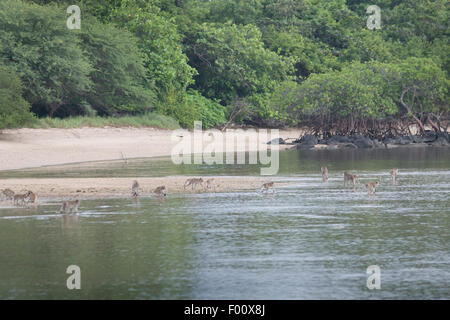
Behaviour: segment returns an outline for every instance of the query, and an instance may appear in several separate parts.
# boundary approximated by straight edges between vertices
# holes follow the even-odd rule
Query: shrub
[[[222,106],[216,101],[214,101],[202,96],[199,92],[193,90],[189,90],[183,102],[172,101],[174,102],[161,105],[157,110],[160,113],[173,117],[178,120],[183,127],[189,128],[193,128],[195,121],[202,121],[203,127],[206,128],[210,128],[225,123],[226,119],[225,117],[226,107]]]
[[[102,115],[135,114],[151,111],[154,107],[154,94],[151,81],[147,81],[145,68],[143,67],[144,59],[137,45],[137,39],[129,32],[116,28],[111,25],[103,25],[94,18],[85,16],[80,36],[82,40],[81,44],[95,70],[89,74],[93,84],[92,88],[86,95],[86,101]]]
[[[43,105],[44,112],[52,116],[62,105],[71,103],[72,99],[86,92],[91,84],[89,74],[92,69],[79,46],[78,31],[67,29],[64,11],[54,6],[42,6],[31,4],[18,0],[1,0],[0,6],[0,59],[5,65],[14,69],[20,77],[24,86],[24,98],[33,105]]]
[[[30,111],[30,105],[22,96],[22,84],[18,75],[10,69],[0,65],[0,129],[18,127],[22,126],[31,122],[35,119],[34,116]]]

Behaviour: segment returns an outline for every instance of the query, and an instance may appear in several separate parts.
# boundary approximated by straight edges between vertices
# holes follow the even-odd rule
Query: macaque
[[[371,195],[375,195],[376,190],[379,185],[379,182],[377,181],[373,181],[375,182],[369,182],[366,184],[365,185],[368,191],[368,194]]]
[[[62,212],[66,213],[66,214],[70,212],[71,213],[77,213],[80,202],[80,200],[76,199],[78,200],[70,201],[64,201],[62,205],[59,212],[61,213]]]
[[[326,166],[322,166],[321,169],[322,176],[323,182],[327,182],[328,180],[328,170]]]
[[[15,194],[13,197],[14,206],[15,205],[20,206],[18,205],[24,206],[25,204],[25,199],[27,198],[27,194]]]
[[[396,182],[397,177],[398,173],[398,169],[396,168],[390,170],[390,174],[392,179],[392,183],[395,184]]]
[[[197,185],[201,185],[203,188],[203,179],[201,178],[189,178],[191,179],[187,179],[184,185],[184,190],[186,190],[186,186],[187,188],[190,184],[192,187],[192,191]]]
[[[138,182],[138,181],[135,180],[132,185],[132,192],[131,190],[132,196],[133,198],[137,198],[139,195],[140,186]]]
[[[349,185],[349,182],[351,182],[353,186],[353,190],[355,190],[356,180],[357,182],[357,176],[353,174],[347,173],[349,172],[344,172],[344,186],[346,189]]]
[[[211,178],[206,180],[206,184],[205,188],[208,189],[213,189],[215,192],[215,182],[214,178]]]
[[[264,183],[261,188],[261,192],[267,192],[271,189],[273,193],[274,191],[274,182],[267,182],[269,183]]]
[[[157,187],[154,191],[154,193],[158,196],[166,196],[166,187],[164,186],[161,186]]]

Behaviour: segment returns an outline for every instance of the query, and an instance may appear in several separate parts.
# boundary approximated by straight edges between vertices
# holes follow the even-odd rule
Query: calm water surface
[[[78,217],[64,217],[56,213],[59,203],[43,205],[36,209],[0,208],[0,299],[11,299],[286,299],[450,299],[450,149],[417,149],[356,151],[282,152],[278,181],[293,182],[289,186],[277,188],[275,194],[262,195],[256,191],[225,193],[170,195],[162,203],[153,198],[142,199],[139,203],[118,199],[82,201]],[[196,174],[211,175],[255,175],[260,172],[258,166],[175,166],[167,159],[152,161],[142,159],[128,162],[95,163],[17,171],[1,172],[0,177],[149,176]],[[81,290],[67,290],[66,285],[66,267],[74,264],[81,268]],[[366,286],[367,277],[366,270],[371,264],[381,267],[381,290],[369,290]],[[360,181],[355,192],[343,189],[342,170],[349,170],[358,174]],[[375,178],[381,182],[377,196],[369,197],[361,183]],[[388,171],[392,167],[400,167],[400,176],[396,185],[392,185]],[[320,168],[321,164],[328,164],[330,179],[328,183],[321,183]]]

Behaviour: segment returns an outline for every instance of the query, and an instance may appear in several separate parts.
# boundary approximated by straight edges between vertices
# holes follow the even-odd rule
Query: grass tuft
[[[144,127],[154,127],[162,129],[179,129],[180,127],[179,123],[173,118],[155,113],[149,113],[144,115],[136,116],[110,117],[101,117],[97,116],[93,117],[85,116],[72,117],[63,119],[57,118],[41,118],[34,122],[30,127],[33,128],[70,128],[93,127],[135,127],[139,128]]]

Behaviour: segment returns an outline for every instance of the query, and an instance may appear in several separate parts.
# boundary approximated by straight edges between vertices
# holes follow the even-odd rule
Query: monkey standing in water
[[[353,174],[351,174],[345,171],[344,174],[344,186],[346,189],[349,185],[350,180],[351,181],[353,186],[353,190],[355,190],[356,180],[357,182],[357,176]]]
[[[268,183],[264,183],[261,188],[261,192],[268,192],[270,188],[273,191],[271,192],[275,192],[274,186],[274,182],[270,182]]]
[[[132,192],[131,190],[132,196],[133,198],[137,198],[139,196],[139,192],[140,186],[138,182],[138,181],[135,180],[132,185]]]
[[[36,206],[37,199],[37,195],[33,192],[32,191],[28,191],[26,195],[27,195],[26,200],[26,202],[29,204],[33,204],[31,205]]]
[[[369,182],[366,184],[365,185],[368,191],[368,194],[371,195],[375,195],[376,190],[379,185],[379,182],[377,181],[373,182]]]
[[[327,182],[328,180],[328,170],[326,166],[322,166],[321,169],[322,176],[323,182]]]
[[[398,173],[398,169],[396,168],[392,169],[391,168],[390,173],[392,181],[392,184],[396,184],[396,181]]]
[[[80,202],[80,200],[76,199],[78,200],[71,201],[67,201],[63,202],[59,212],[61,213],[62,212],[67,214],[68,213],[77,213]]]
[[[28,195],[26,194],[15,194],[13,197],[13,201],[14,205],[19,206],[24,206],[25,204],[26,199]]]

